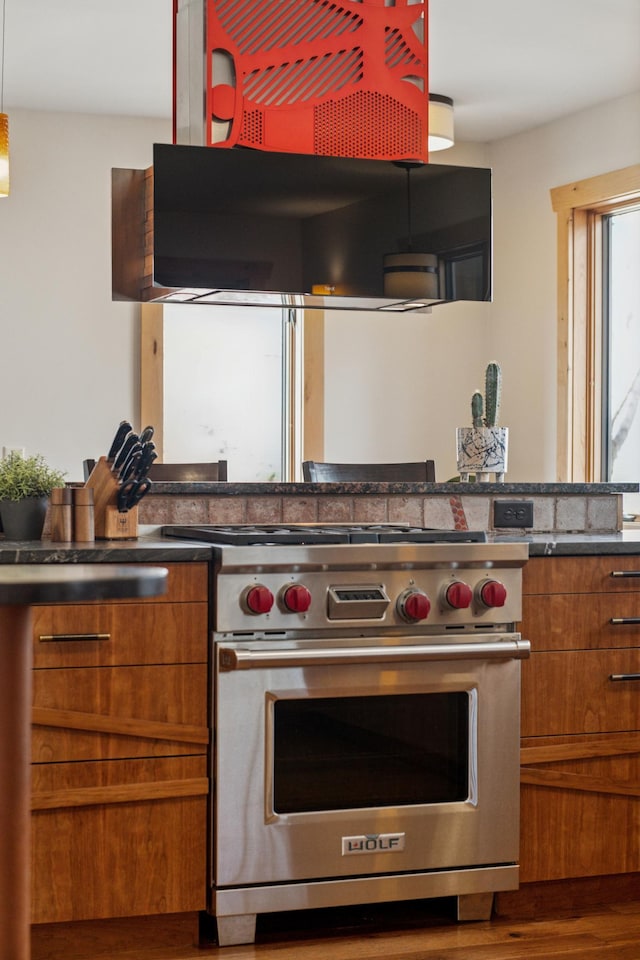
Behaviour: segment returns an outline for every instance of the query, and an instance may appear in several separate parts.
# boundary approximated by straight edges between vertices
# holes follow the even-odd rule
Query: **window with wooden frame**
[[[561,482],[596,482],[606,478],[608,456],[603,441],[604,418],[607,414],[606,379],[606,364],[609,360],[606,351],[605,325],[608,291],[608,274],[603,250],[605,246],[608,217],[640,206],[640,163],[620,170],[557,187],[551,190],[552,206],[557,215],[558,261],[558,380],[557,475]],[[637,351],[640,369],[640,344],[632,343],[629,348]]]

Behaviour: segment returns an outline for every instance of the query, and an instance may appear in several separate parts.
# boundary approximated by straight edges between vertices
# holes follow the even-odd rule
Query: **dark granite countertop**
[[[331,483],[275,482],[167,482],[155,481],[149,495],[184,495],[200,494],[238,496],[247,495],[294,495],[381,494],[409,494],[458,495],[473,494],[554,495],[601,495],[639,492],[640,485],[636,483],[462,483],[351,482]]]
[[[622,555],[640,554],[640,530],[624,530],[618,533],[551,533],[526,534],[513,532],[509,534],[492,534],[489,538],[494,542],[525,542],[529,544],[529,557],[540,556]]]
[[[36,541],[10,541],[0,540],[0,564],[113,563],[123,564],[132,562],[155,563],[209,561],[212,549],[205,543],[176,540],[162,537],[155,529],[152,533],[140,535],[136,540],[110,540],[81,543],[61,543],[44,540]]]
[[[133,562],[156,563],[208,561],[211,556],[211,546],[204,542],[165,538],[155,526],[135,540],[117,541],[101,541],[79,544],[55,543],[47,540],[18,542],[0,541],[0,564],[111,563],[124,563]],[[529,544],[529,556],[625,555],[640,554],[640,524],[638,529],[625,530],[619,533],[546,533],[528,534],[518,531],[488,535],[492,542],[523,542]]]

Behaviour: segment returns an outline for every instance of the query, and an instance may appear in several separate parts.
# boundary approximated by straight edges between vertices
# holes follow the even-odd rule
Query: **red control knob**
[[[246,605],[250,612],[257,614],[264,614],[270,611],[274,602],[274,597],[271,591],[266,587],[262,585],[258,585],[249,589],[246,594],[245,599]]]
[[[430,601],[426,594],[416,590],[408,590],[398,599],[398,612],[403,619],[409,622],[417,622],[425,619],[428,617],[431,607]]]
[[[502,607],[505,603],[507,595],[507,591],[505,587],[501,582],[494,580],[489,580],[480,587],[480,600],[486,607],[491,608]]]
[[[311,604],[311,594],[308,588],[301,584],[294,584],[286,589],[282,598],[284,605],[288,611],[299,613],[303,613],[307,611]]]
[[[472,591],[469,585],[461,581],[454,581],[445,588],[444,597],[446,604],[453,609],[466,609],[471,605],[472,597]]]

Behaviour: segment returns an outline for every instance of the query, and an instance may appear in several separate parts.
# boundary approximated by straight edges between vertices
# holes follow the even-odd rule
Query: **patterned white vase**
[[[508,427],[462,427],[456,429],[457,455],[457,467],[461,481],[468,481],[470,474],[475,474],[476,481],[489,482],[493,473],[497,482],[503,482],[507,468],[508,446]]]

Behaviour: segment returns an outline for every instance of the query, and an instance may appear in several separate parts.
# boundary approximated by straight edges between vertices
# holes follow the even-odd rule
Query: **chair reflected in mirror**
[[[149,478],[153,481],[173,481],[188,482],[211,481],[227,481],[227,460],[196,463],[164,463],[154,462],[149,469]]]
[[[154,462],[149,469],[148,476],[152,481],[177,482],[228,481],[227,460],[220,460],[211,462],[181,463],[162,463]],[[88,479],[95,465],[95,460],[87,459],[83,461],[84,481]]]
[[[414,482],[435,482],[435,463],[433,459],[417,462],[381,463],[334,463],[314,461],[306,461],[302,463],[304,482]]]

